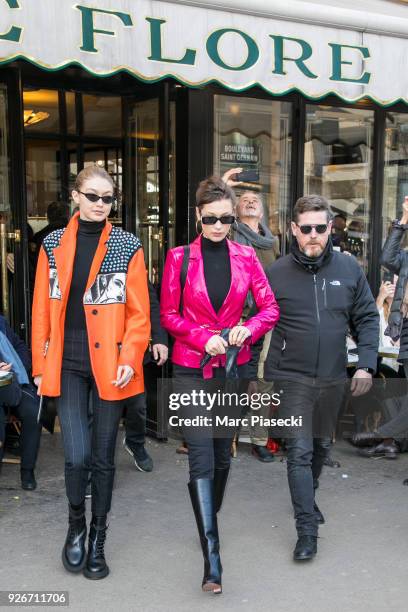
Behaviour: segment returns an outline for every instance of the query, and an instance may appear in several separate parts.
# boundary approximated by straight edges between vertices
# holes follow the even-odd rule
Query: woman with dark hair
[[[107,220],[115,198],[115,187],[111,178],[104,169],[91,165],[78,174],[72,196],[79,209],[66,227],[52,232],[44,239],[39,255],[34,294],[32,343],[34,380],[42,396],[58,397],[57,406],[64,446],[66,491],[69,503],[69,528],[62,554],[63,566],[70,572],[84,571],[86,578],[101,579],[109,573],[104,554],[107,515],[110,509],[115,468],[114,462],[115,444],[122,411],[122,400],[144,391],[142,360],[150,335],[149,306],[146,270],[140,241],[133,235],[111,225]],[[92,516],[87,557],[85,549],[86,534],[85,497],[89,470],[92,484]],[[120,290],[105,291],[102,299],[99,287],[115,286],[115,279],[120,286]],[[90,430],[88,412],[91,397],[93,418]]]
[[[235,193],[217,176],[201,182],[196,195],[196,214],[199,236],[187,247],[178,247],[169,251],[163,274],[161,296],[161,324],[175,339],[172,357],[175,388],[192,389],[203,385],[203,378],[225,379],[231,352],[238,352],[236,361],[240,378],[244,376],[244,365],[250,360],[250,346],[274,326],[279,317],[279,310],[266,277],[253,249],[228,240],[227,235],[235,220]],[[200,537],[204,559],[203,590],[221,594],[221,568],[217,519],[217,513],[221,507],[230,466],[230,451],[234,429],[207,432],[204,428],[181,427],[188,446],[190,478],[188,487]],[[249,290],[254,298],[258,313],[241,325],[240,321]],[[184,408],[183,413],[191,416],[194,412],[193,405]],[[202,370],[202,360],[209,361]],[[188,266],[185,265],[188,251]],[[184,271],[183,287],[181,280]]]

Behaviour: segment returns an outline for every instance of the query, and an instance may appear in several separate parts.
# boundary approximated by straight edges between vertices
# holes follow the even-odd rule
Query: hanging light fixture
[[[49,118],[50,117],[50,113],[43,111],[35,112],[37,111],[29,110],[24,110],[24,126],[27,127],[36,124],[45,120]]]

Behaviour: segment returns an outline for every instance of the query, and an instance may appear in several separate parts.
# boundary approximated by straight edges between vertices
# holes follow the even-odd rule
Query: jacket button
[[[94,309],[93,308],[92,313],[93,315],[97,315],[98,314],[98,310]]]
[[[99,348],[100,347],[100,343],[98,342],[96,342],[94,346],[96,347],[94,348]]]

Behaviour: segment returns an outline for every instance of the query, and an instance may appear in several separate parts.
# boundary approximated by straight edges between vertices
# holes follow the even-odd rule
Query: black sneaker
[[[153,469],[153,460],[147,452],[144,445],[140,445],[132,449],[128,446],[126,442],[126,437],[123,440],[123,445],[126,451],[131,455],[134,460],[135,465],[138,470],[144,472],[151,472]]]
[[[264,462],[273,462],[275,459],[273,453],[271,453],[267,447],[256,445],[252,445],[252,455],[254,455],[259,461]]]

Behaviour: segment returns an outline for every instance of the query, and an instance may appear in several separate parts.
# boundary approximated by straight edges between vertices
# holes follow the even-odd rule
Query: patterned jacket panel
[[[129,263],[134,255],[142,246],[140,241],[135,235],[113,226],[107,244],[107,251],[95,281],[84,294],[83,304],[103,304],[126,303],[126,280]],[[66,227],[52,232],[43,240],[43,246],[49,260],[49,299],[62,299],[56,263],[53,250],[59,246]]]

